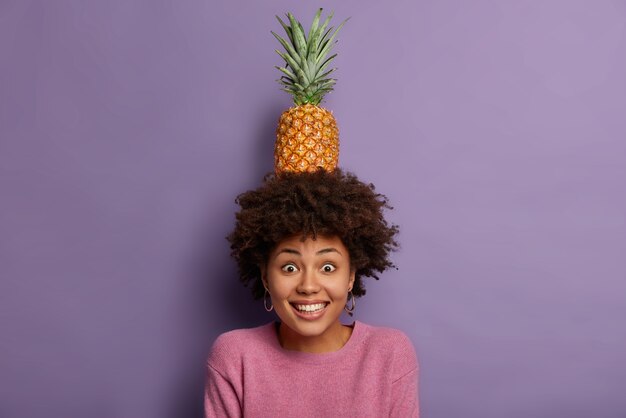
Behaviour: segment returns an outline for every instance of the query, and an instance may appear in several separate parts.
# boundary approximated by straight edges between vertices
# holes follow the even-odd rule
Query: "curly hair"
[[[362,277],[379,278],[377,274],[395,266],[389,259],[389,253],[399,247],[394,238],[398,231],[398,226],[388,224],[383,215],[383,209],[392,209],[384,195],[376,193],[374,185],[361,182],[355,175],[337,169],[330,173],[322,170],[312,173],[284,173],[279,176],[271,174],[266,176],[263,183],[259,188],[245,192],[237,197],[236,202],[241,208],[236,215],[235,229],[227,238],[231,245],[231,254],[237,262],[241,281],[247,286],[251,285],[254,298],[259,299],[265,294],[261,276],[261,266],[265,264],[272,250],[285,238],[301,234],[304,241],[307,237],[326,236],[338,236],[349,251],[351,266],[355,272],[355,280],[352,291],[356,298],[365,294]]]

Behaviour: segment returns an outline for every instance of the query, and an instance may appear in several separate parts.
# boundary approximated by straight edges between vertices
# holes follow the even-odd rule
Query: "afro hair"
[[[352,291],[356,298],[365,294],[362,277],[380,278],[376,275],[395,265],[389,260],[390,253],[398,248],[395,237],[398,232],[398,226],[388,224],[383,215],[383,209],[391,209],[385,196],[375,192],[375,185],[362,183],[355,175],[337,169],[332,172],[321,170],[311,173],[283,173],[279,175],[269,174],[259,188],[242,193],[236,200],[241,209],[236,213],[235,229],[227,238],[231,245],[231,254],[237,262],[241,280],[246,286],[250,286],[255,299],[262,298],[264,291],[261,275],[261,266],[265,265],[271,252],[282,240],[295,235],[302,235],[302,239],[319,236],[338,236],[349,251],[351,266],[355,272],[355,281]]]

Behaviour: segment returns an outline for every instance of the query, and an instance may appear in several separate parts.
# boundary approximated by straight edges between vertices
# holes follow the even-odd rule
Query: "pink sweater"
[[[207,362],[208,375],[205,396],[205,417],[278,417],[282,418],[331,417],[419,417],[417,389],[418,365],[414,349],[407,336],[398,330],[370,326],[357,321],[350,339],[340,350],[331,353],[315,354],[284,350],[278,342],[275,322],[256,328],[231,331],[223,334],[215,341]]]

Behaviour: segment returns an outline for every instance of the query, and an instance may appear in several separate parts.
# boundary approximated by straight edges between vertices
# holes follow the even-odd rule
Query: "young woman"
[[[205,396],[205,416],[213,417],[419,417],[417,388],[418,366],[414,349],[408,338],[398,330],[370,326],[358,321],[346,326],[339,321],[344,309],[351,315],[355,307],[355,299],[365,294],[362,278],[367,276],[377,278],[377,274],[393,266],[388,257],[397,246],[394,239],[398,227],[387,224],[382,211],[388,207],[385,196],[375,193],[373,185],[362,184],[355,176],[337,169],[332,172],[299,173],[268,177],[260,188],[240,195],[235,229],[229,237],[234,258],[238,262],[241,280],[250,287],[255,298],[263,298],[266,310],[276,312],[279,321],[255,328],[231,331],[223,334],[215,341],[207,362],[208,375]]]

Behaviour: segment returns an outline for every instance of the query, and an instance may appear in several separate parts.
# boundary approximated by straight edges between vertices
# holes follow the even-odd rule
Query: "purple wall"
[[[109,1],[103,2],[2,0],[0,12],[0,417],[201,417],[204,357],[214,337],[224,330],[263,323],[271,319],[238,283],[225,238],[232,225],[236,194],[257,184],[271,166],[275,122],[290,100],[278,88],[274,14],[290,10],[308,22],[318,4],[336,11],[337,18],[352,17],[339,37],[338,86],[325,103],[336,113],[342,136],[341,164],[388,195],[396,209],[388,217],[400,225],[402,250],[394,257],[400,268],[369,284],[368,294],[357,307],[358,320],[404,329],[415,343],[421,360],[421,397],[423,418],[626,418],[626,224],[626,4],[622,1],[371,1],[311,2]]]

